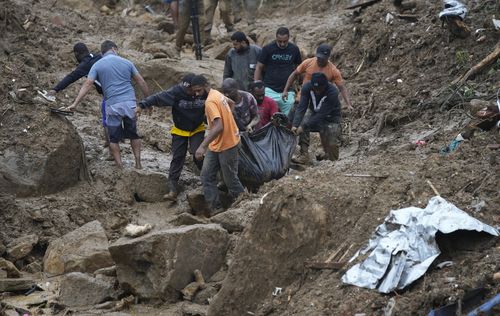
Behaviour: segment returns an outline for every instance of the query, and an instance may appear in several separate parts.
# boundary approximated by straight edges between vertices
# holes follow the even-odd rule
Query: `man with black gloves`
[[[101,59],[102,55],[100,54],[92,54],[84,43],[80,42],[74,45],[73,50],[75,57],[78,62],[78,66],[72,72],[67,75],[54,87],[48,91],[47,96],[53,97],[59,92],[63,90],[76,81],[83,77],[87,77],[89,72],[91,68],[97,61]],[[109,138],[107,133],[106,124],[106,120],[105,103],[103,98],[101,105],[102,121],[102,125],[104,129],[105,146],[109,146]],[[103,93],[102,88],[100,83],[97,80],[93,82],[97,92],[102,95]]]
[[[315,132],[319,132],[322,145],[327,156],[327,159],[333,161],[339,159],[339,151],[341,132],[341,105],[338,97],[339,93],[336,87],[330,83],[324,73],[317,72],[312,75],[311,81],[305,84],[301,91],[301,98],[294,116],[292,130],[296,135],[300,135],[303,131]]]
[[[176,201],[178,193],[178,183],[184,164],[189,144],[189,150],[193,157],[196,150],[203,141],[205,128],[204,121],[204,105],[206,97],[197,98],[191,88],[191,82],[196,74],[190,73],[184,76],[180,83],[166,90],[148,97],[139,103],[140,108],[143,109],[153,106],[171,106],[174,125],[171,130],[172,138],[172,158],[169,170],[169,175],[168,182],[170,192],[164,196],[164,199]],[[203,164],[203,160],[193,160],[200,171]]]

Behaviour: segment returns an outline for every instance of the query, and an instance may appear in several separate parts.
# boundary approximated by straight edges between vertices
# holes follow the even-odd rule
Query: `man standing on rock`
[[[220,199],[217,184],[217,175],[220,169],[223,180],[228,189],[230,198],[234,200],[244,191],[244,189],[238,177],[238,146],[240,142],[240,138],[237,125],[233,117],[228,99],[220,92],[209,87],[207,79],[201,75],[193,78],[192,83],[193,90],[198,97],[207,96],[205,103],[205,112],[209,127],[207,135],[195,153],[195,157],[200,160],[204,158],[201,174],[205,200],[211,216],[223,211],[222,205]]]
[[[223,81],[222,88],[223,94],[235,103],[232,110],[233,116],[239,129],[239,131],[244,132],[252,133],[260,120],[258,113],[257,102],[253,96],[253,95],[246,91],[238,90],[238,84],[236,80],[231,78],[228,78]]]
[[[66,109],[73,110],[88,92],[93,83],[97,80],[101,83],[106,104],[106,118],[108,133],[110,140],[110,151],[118,167],[123,168],[120,151],[119,143],[122,139],[127,138],[131,140],[131,145],[135,160],[135,168],[140,169],[142,168],[140,156],[141,152],[141,140],[137,134],[136,125],[136,99],[134,89],[131,82],[132,77],[136,82],[146,98],[149,94],[149,89],[147,84],[139,73],[134,64],[128,60],[118,56],[118,50],[117,46],[114,42],[107,40],[101,44],[101,52],[103,56],[100,60],[93,65],[89,72],[87,80],[84,83],[72,105]]]
[[[172,159],[170,164],[168,181],[169,187],[169,193],[163,198],[173,201],[177,201],[178,189],[178,183],[184,164],[189,144],[189,150],[193,157],[196,150],[203,141],[205,128],[204,120],[205,116],[205,98],[196,98],[191,86],[195,74],[189,73],[183,77],[180,84],[174,86],[169,89],[150,96],[143,100],[139,103],[140,109],[144,109],[154,106],[171,106],[174,125],[171,130],[172,140]],[[194,159],[196,166],[201,170],[203,164],[203,160]]]
[[[304,132],[319,132],[322,145],[328,160],[334,161],[339,159],[339,151],[341,132],[341,105],[338,96],[338,91],[336,87],[330,83],[324,73],[317,72],[312,75],[311,81],[305,84],[301,91],[301,97],[294,116],[292,130],[295,134],[299,135]]]
[[[316,57],[306,59],[292,72],[288,78],[285,88],[285,92],[291,87],[293,83],[299,75],[303,75],[303,86],[310,81],[313,73],[320,72],[324,74],[329,82],[336,85],[346,103],[349,110],[353,109],[346,86],[340,72],[335,65],[331,62],[329,60],[331,53],[331,47],[327,44],[320,44],[316,51]],[[306,164],[310,162],[309,152],[310,136],[308,132],[302,132],[299,137],[300,155],[292,159],[294,162],[299,163]],[[288,97],[286,93],[282,93],[282,97],[285,101]],[[291,120],[293,120],[294,111],[293,108],[290,114]]]
[[[294,102],[295,96],[295,91],[284,91],[289,76],[302,61],[299,49],[295,44],[289,42],[290,34],[288,28],[284,27],[279,27],[276,33],[276,40],[264,47],[263,48],[258,61],[254,77],[255,81],[263,79],[265,86],[265,94],[277,102],[281,112],[288,114]],[[286,93],[288,97],[285,99],[281,98],[283,93]]]
[[[259,130],[270,122],[274,113],[278,112],[278,107],[276,102],[272,99],[266,96],[265,95],[265,87],[263,81],[256,81],[250,84],[250,91],[256,100],[257,102],[259,116],[260,120],[254,130]]]
[[[232,34],[231,38],[233,46],[226,55],[224,68],[223,79],[232,78],[238,82],[239,90],[249,91],[248,90],[249,83],[253,82],[254,74],[261,48],[255,45],[249,43],[249,41],[243,32],[238,31]]]

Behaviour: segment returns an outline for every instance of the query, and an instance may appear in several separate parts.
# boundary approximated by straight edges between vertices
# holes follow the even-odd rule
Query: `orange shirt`
[[[343,79],[340,72],[333,63],[332,64],[329,60],[327,65],[321,68],[317,64],[317,57],[312,57],[314,58],[309,58],[303,61],[295,70],[300,74],[304,74],[303,84],[304,84],[310,81],[313,73],[317,72],[321,72],[325,74],[329,82],[333,83],[337,86],[343,82]]]
[[[205,102],[205,112],[208,122],[208,129],[212,127],[214,119],[219,118],[222,120],[223,130],[209,145],[209,149],[214,152],[220,152],[232,148],[238,144],[240,140],[239,131],[229,105],[225,96],[215,89],[211,89]]]

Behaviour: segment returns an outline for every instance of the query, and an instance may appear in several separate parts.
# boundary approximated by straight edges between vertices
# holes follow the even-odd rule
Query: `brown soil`
[[[499,269],[500,256],[498,239],[444,252],[437,261],[452,260],[455,265],[441,270],[434,267],[407,289],[387,295],[342,284],[340,271],[305,269],[304,260],[324,260],[343,245],[351,245],[347,258],[364,245],[391,209],[412,206],[424,207],[434,194],[426,181],[430,180],[442,196],[473,216],[495,227],[500,226],[499,152],[485,148],[488,144],[500,142],[498,130],[479,131],[449,156],[438,153],[472,122],[470,99],[493,101],[500,86],[500,60],[461,87],[452,86],[451,82],[492,52],[500,37],[491,22],[494,14],[500,16],[500,7],[493,1],[470,1],[466,22],[473,31],[470,37],[461,40],[442,27],[437,15],[441,9],[441,1],[419,1],[416,8],[404,13],[416,16],[416,21],[399,19],[391,1],[383,1],[362,10],[343,10],[351,1],[297,1],[288,6],[267,0],[255,30],[239,25],[261,45],[272,39],[278,25],[289,25],[294,40],[306,55],[313,53],[318,43],[325,41],[333,45],[334,59],[345,79],[356,111],[345,116],[352,124],[352,133],[343,146],[339,163],[317,162],[303,172],[293,171],[282,179],[265,184],[257,194],[246,194],[235,207],[248,208],[255,215],[246,231],[232,234],[233,245],[229,255],[228,280],[245,281],[238,284],[225,284],[220,293],[222,298],[214,306],[224,315],[254,313],[258,315],[381,315],[390,298],[396,301],[394,315],[426,315],[432,308],[456,301],[472,288],[485,287],[492,294],[500,292],[500,285],[491,278]],[[154,92],[170,86],[186,71],[206,74],[215,86],[221,82],[223,62],[212,59],[195,61],[188,47],[181,58],[152,59],[157,52],[173,57],[173,36],[156,28],[165,18],[151,16],[142,11],[143,0],[133,7],[134,14],[122,17],[123,3],[114,5],[102,1],[42,0],[33,2],[0,0],[0,95],[0,212],[0,250],[14,238],[33,233],[41,238],[31,255],[15,263],[21,270],[33,262],[40,262],[49,241],[95,219],[101,221],[111,240],[118,239],[127,223],[155,223],[155,229],[177,225],[176,216],[190,210],[185,193],[200,191],[201,185],[189,156],[180,183],[185,189],[176,205],[161,201],[170,158],[169,129],[172,123],[168,109],[157,109],[152,117],[142,117],[139,128],[144,136],[144,171],[131,171],[133,159],[129,144],[122,144],[126,171],[117,171],[103,149],[99,106],[100,98],[94,91],[86,97],[75,116],[68,119],[49,114],[47,103],[37,96],[37,89],[48,89],[75,66],[71,50],[76,41],[85,41],[94,52],[104,39],[116,40],[122,55],[134,61]],[[140,314],[177,314],[173,305],[151,306],[145,303],[131,308]],[[58,105],[69,105],[81,87],[79,81],[58,95]],[[219,26],[216,32],[217,44],[229,41],[224,28]],[[388,175],[385,179],[348,177],[344,174]],[[279,222],[278,210],[287,210],[290,222]],[[273,297],[271,293],[275,286],[284,288],[284,295]],[[52,165],[35,165],[41,158],[50,156]],[[104,3],[112,9],[109,15],[98,10]],[[24,158],[9,164],[4,163],[12,155]],[[309,231],[299,225],[317,225],[318,231]],[[252,233],[261,236],[250,243],[245,237]],[[319,152],[318,139],[314,138],[313,153]],[[478,212],[473,206],[482,201],[486,204]],[[256,202],[270,192],[261,208]],[[287,239],[288,228],[293,228],[296,234]],[[425,140],[425,146],[415,146],[416,140]],[[392,22],[386,23],[387,13],[393,13]],[[304,242],[304,248],[293,248],[298,241]],[[25,178],[8,178],[13,174],[24,174]],[[304,218],[304,209],[316,216]],[[487,37],[483,42],[476,41],[483,34]],[[447,277],[456,278],[448,284]]]

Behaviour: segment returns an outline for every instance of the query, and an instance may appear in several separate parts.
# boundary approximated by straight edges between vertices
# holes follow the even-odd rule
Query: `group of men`
[[[238,177],[238,148],[241,133],[251,133],[266,126],[276,112],[282,112],[289,115],[292,132],[304,139],[302,143],[308,144],[307,132],[319,132],[327,160],[338,160],[340,139],[341,106],[339,100],[339,89],[350,108],[350,102],[339,71],[329,60],[331,49],[328,45],[319,45],[315,57],[302,61],[298,47],[289,42],[289,30],[281,26],[276,33],[276,40],[261,49],[249,42],[244,33],[236,32],[232,35],[233,47],[227,54],[222,85],[220,91],[212,89],[204,76],[190,73],[184,75],[179,83],[168,89],[150,96],[148,86],[132,62],[119,56],[117,45],[108,39],[101,44],[101,55],[93,55],[82,42],[74,46],[75,56],[79,62],[77,69],[68,75],[48,93],[53,95],[81,77],[87,77],[74,102],[66,110],[74,110],[93,85],[103,94],[102,110],[105,129],[110,151],[118,167],[123,168],[119,144],[123,139],[130,138],[136,168],[141,168],[141,140],[137,133],[137,116],[155,106],[171,106],[174,125],[171,130],[172,140],[172,157],[168,179],[169,193],[164,197],[175,202],[179,191],[178,183],[188,150],[193,155],[196,166],[200,169],[205,199],[212,216],[222,210],[217,183],[219,171],[231,197],[235,199],[244,189]],[[304,74],[300,98],[296,98],[292,85],[298,76]],[[132,80],[136,81],[144,98],[137,104]],[[205,121],[209,127],[205,131]]]
[[[227,32],[233,32],[234,28],[234,24],[242,20],[241,12],[246,11],[246,19],[249,26],[254,25],[257,11],[257,0],[168,0],[164,0],[164,4],[168,4],[174,24],[177,31],[176,36],[176,49],[181,52],[184,42],[184,38],[190,24],[192,15],[196,14],[198,17],[201,36],[201,42],[206,45],[212,42],[211,34],[216,7],[219,7],[220,16],[226,28]]]

